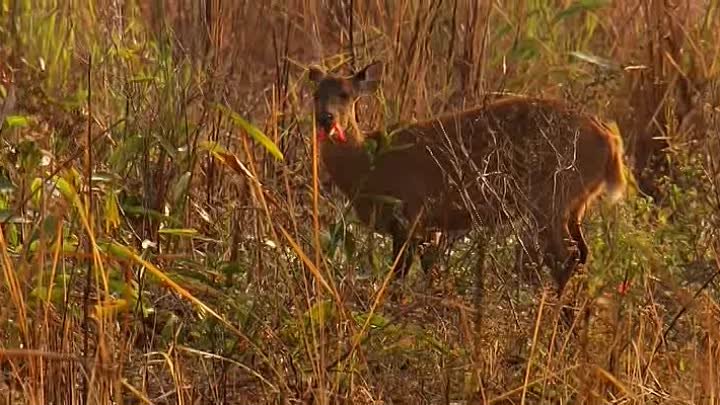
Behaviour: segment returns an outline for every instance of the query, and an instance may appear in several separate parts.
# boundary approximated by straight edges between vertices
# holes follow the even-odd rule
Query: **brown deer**
[[[503,223],[521,218],[532,219],[539,241],[538,249],[529,249],[530,257],[538,263],[542,260],[550,267],[560,293],[578,265],[585,264],[589,253],[581,228],[586,209],[602,192],[608,193],[612,202],[622,196],[626,184],[620,139],[599,121],[558,101],[514,96],[490,102],[476,108],[412,124],[394,126],[387,131],[361,132],[355,119],[354,106],[360,96],[372,93],[378,88],[383,66],[375,61],[349,77],[326,73],[318,67],[310,67],[308,75],[316,85],[313,96],[316,127],[321,162],[334,184],[353,201],[355,211],[362,223],[393,237],[393,251],[397,257],[406,241],[410,241],[395,269],[402,278],[411,266],[418,238],[409,234],[410,227],[417,219],[415,236],[431,230],[451,233],[468,232],[475,224],[496,229]],[[374,153],[366,148],[367,139],[373,139],[382,146]]]

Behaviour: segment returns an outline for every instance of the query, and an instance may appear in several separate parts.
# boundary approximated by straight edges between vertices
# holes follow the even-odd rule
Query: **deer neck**
[[[365,137],[353,117],[344,130],[346,139],[343,143],[336,140],[328,139],[323,140],[320,144],[320,150],[321,160],[327,172],[334,183],[346,194],[350,195],[356,192],[369,172],[371,167],[370,157],[364,147]]]
[[[347,140],[348,146],[359,148],[363,148],[365,139],[365,134],[361,130],[358,123],[357,124],[355,109],[355,104],[353,104],[346,128],[344,128],[345,133]]]

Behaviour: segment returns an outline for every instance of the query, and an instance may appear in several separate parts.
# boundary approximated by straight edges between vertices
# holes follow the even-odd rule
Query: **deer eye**
[[[339,94],[339,98],[344,101],[347,101],[350,97],[349,93],[345,92],[342,92]]]

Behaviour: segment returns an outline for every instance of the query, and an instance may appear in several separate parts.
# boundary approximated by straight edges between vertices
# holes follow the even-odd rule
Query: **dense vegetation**
[[[386,2],[341,0],[0,0],[0,266],[0,403],[62,404],[269,403],[535,403],[720,404],[720,234],[720,41],[720,3],[716,0],[510,0],[399,0]],[[345,198],[327,183],[316,158],[306,66],[316,64],[348,73],[377,58],[387,65],[379,94],[360,100],[359,121],[367,129],[401,120],[420,119],[474,105],[491,91],[561,98],[596,114],[623,136],[631,185],[624,200],[614,206],[600,205],[589,214],[584,230],[591,246],[590,262],[561,299],[580,316],[566,325],[545,273],[541,287],[513,268],[513,241],[477,234],[457,242],[430,275],[416,269],[402,286],[388,278],[392,259],[388,240],[359,225]],[[472,303],[479,251],[485,251],[482,317]]]

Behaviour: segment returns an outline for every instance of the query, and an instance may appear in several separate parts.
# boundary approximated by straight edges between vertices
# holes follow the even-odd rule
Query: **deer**
[[[327,72],[315,64],[307,68],[308,79],[313,83],[314,133],[317,137],[319,160],[331,183],[351,200],[352,207],[361,223],[382,234],[391,236],[393,255],[400,258],[392,270],[400,280],[408,273],[422,236],[432,231],[463,236],[475,226],[496,229],[518,218],[531,218],[539,243],[526,249],[531,262],[547,264],[559,295],[577,268],[586,265],[590,253],[581,226],[588,208],[603,195],[612,205],[623,197],[626,184],[622,139],[596,117],[559,100],[518,95],[504,96],[465,110],[415,122],[401,122],[368,132],[361,131],[355,116],[355,106],[360,97],[370,95],[380,88],[384,65],[382,61],[374,61],[348,76]],[[366,146],[370,139],[383,146],[373,153]]]

